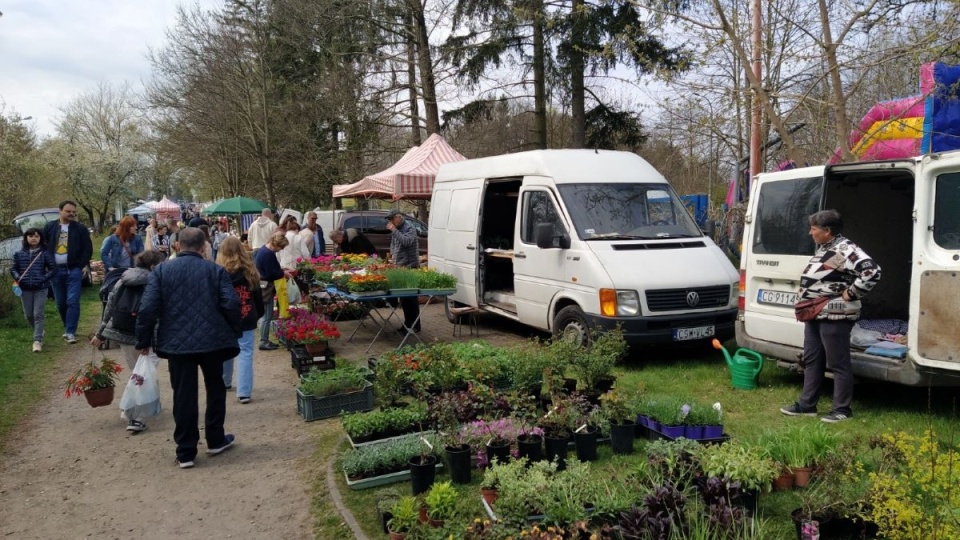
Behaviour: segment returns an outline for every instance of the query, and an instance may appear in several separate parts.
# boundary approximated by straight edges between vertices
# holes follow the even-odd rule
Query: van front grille
[[[651,290],[646,291],[647,306],[650,311],[669,311],[699,309],[710,309],[724,307],[728,304],[731,290],[730,286],[715,286],[711,287],[700,287],[673,289]]]
[[[657,250],[672,249],[695,248],[700,248],[705,247],[704,241],[681,241],[679,242],[647,243],[643,244],[612,244],[612,249],[616,251],[633,250]]]

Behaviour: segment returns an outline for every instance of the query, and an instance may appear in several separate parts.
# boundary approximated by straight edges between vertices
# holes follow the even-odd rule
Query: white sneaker
[[[42,343],[39,341],[34,341],[32,347],[32,352],[41,352],[42,350]]]
[[[67,343],[74,344],[78,342],[77,337],[73,334],[66,334],[66,338]]]

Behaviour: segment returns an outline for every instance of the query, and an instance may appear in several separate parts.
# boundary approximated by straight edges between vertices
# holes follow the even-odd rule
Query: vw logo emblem
[[[692,291],[687,293],[686,297],[686,301],[689,307],[693,307],[697,306],[700,300],[698,292]]]

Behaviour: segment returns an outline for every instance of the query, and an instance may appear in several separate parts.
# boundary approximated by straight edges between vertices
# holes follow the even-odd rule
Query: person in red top
[[[227,389],[232,388],[234,365],[235,359],[237,366],[237,396],[240,404],[250,403],[253,387],[253,358],[257,323],[264,312],[264,305],[260,285],[260,278],[250,254],[237,237],[230,236],[223,240],[218,251],[216,263],[225,268],[229,275],[240,300],[241,324],[242,334],[238,341],[240,352],[237,358],[225,361],[223,367],[223,380]]]

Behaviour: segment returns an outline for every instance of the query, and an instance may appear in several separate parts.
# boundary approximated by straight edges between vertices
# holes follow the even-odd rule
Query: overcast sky
[[[42,136],[52,136],[62,107],[78,96],[95,88],[99,80],[118,85],[126,80],[137,93],[151,73],[146,56],[148,49],[162,47],[166,29],[174,26],[177,5],[194,6],[197,0],[0,0],[0,112],[7,115],[14,112],[33,119],[26,121]],[[214,7],[222,4],[222,0],[199,0],[201,6]]]

